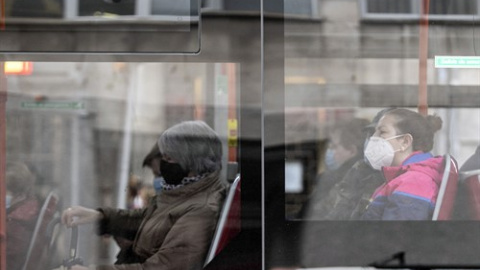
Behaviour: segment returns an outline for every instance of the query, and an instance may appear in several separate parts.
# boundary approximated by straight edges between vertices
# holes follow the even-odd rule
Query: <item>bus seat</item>
[[[458,181],[459,175],[458,168],[456,160],[447,154],[444,158],[445,158],[445,166],[439,191],[433,215],[432,220],[450,220],[452,216],[454,206],[457,193],[458,185]]]
[[[240,184],[241,180],[239,174],[229,187],[229,191],[225,199],[223,206],[209,250],[205,261],[204,266],[208,264],[228,243],[232,239],[240,232],[241,226],[241,186]]]
[[[39,213],[28,249],[24,265],[23,264],[22,270],[43,269],[46,265],[48,257],[47,251],[50,245],[51,239],[48,238],[47,233],[48,228],[50,223],[55,219],[55,214],[58,213],[57,209],[58,199],[57,195],[53,191],[48,194],[45,200]]]
[[[480,170],[474,170],[470,171],[462,172],[462,177],[463,181],[461,182],[464,188],[467,201],[466,209],[468,212],[468,219],[473,220],[480,220]]]
[[[46,254],[47,254],[46,265],[49,266],[47,269],[52,269],[58,265],[58,262],[62,261],[63,257],[62,258],[63,253],[58,252],[64,247],[60,247],[59,239],[62,232],[61,216],[60,212],[56,211],[52,220],[48,224],[46,230],[46,238],[49,242],[46,248],[47,249]]]

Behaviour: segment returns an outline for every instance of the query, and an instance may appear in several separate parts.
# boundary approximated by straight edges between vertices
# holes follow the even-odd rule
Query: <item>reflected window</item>
[[[360,11],[362,20],[403,21],[405,20],[412,21],[418,20],[422,11],[422,5],[423,1],[419,0],[360,0]],[[429,16],[429,20],[445,20],[464,21],[479,20],[479,0],[433,0],[428,2]]]
[[[412,4],[411,0],[368,0],[367,3],[367,9],[369,13],[408,13],[412,12]]]
[[[136,0],[123,0],[116,3],[112,1],[87,0],[86,0],[79,0],[78,3],[78,16],[106,16],[129,15],[135,15],[135,6]]]
[[[63,9],[64,1],[60,0],[12,0],[10,1],[5,1],[6,16],[12,18],[12,17],[27,18],[63,18]]]
[[[168,15],[185,16],[189,16],[191,13],[191,0],[178,0],[174,1],[166,0],[152,0],[151,6],[151,13],[155,15]]]
[[[478,14],[477,8],[478,2],[475,0],[437,0],[435,1],[430,1],[430,14],[441,15],[446,15],[450,14],[455,15],[470,14],[468,15]]]

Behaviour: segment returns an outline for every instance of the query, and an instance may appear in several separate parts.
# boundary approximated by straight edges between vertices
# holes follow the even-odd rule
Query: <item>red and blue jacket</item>
[[[444,169],[444,158],[440,156],[434,158],[430,153],[414,152],[399,166],[382,167],[382,172],[387,182],[378,187],[372,196],[371,201],[362,219],[367,220],[428,220],[432,218],[433,213]]]

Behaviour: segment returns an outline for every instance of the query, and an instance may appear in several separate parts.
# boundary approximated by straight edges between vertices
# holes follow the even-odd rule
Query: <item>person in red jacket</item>
[[[369,205],[362,218],[366,220],[428,220],[432,217],[444,168],[444,159],[440,156],[434,157],[429,151],[433,149],[434,133],[442,127],[442,120],[436,116],[424,116],[410,110],[400,108],[389,111],[381,118],[376,127],[374,135],[370,138],[365,150],[365,157],[373,168],[382,171],[386,181],[373,194]]]
[[[7,209],[7,269],[12,270],[21,269],[24,263],[29,244],[34,230],[36,221],[40,210],[40,202],[33,192],[33,188],[35,181],[35,177],[25,164],[9,162],[6,167]]]

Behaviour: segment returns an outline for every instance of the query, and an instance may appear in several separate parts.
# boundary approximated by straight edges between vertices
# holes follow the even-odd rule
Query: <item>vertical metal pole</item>
[[[0,0],[0,6],[1,10],[0,19],[0,30],[5,30],[6,22],[6,0]],[[2,74],[3,72],[3,64],[2,66]]]
[[[422,0],[422,4],[420,17],[419,32],[419,78],[418,101],[418,112],[423,115],[428,115],[427,78],[427,71],[428,49],[428,26],[429,22],[428,18],[429,10],[429,4],[430,0]]]
[[[70,175],[71,179],[70,196],[70,205],[80,205],[80,190],[79,190],[82,180],[80,176],[80,170],[79,163],[81,158],[79,152],[80,154],[80,144],[79,140],[81,131],[79,127],[79,120],[77,115],[72,116],[71,135],[71,157],[70,161],[71,165]]]
[[[6,158],[6,111],[7,89],[6,77],[4,71],[4,62],[0,62],[0,269],[6,269],[6,202],[5,198],[6,196],[5,166]]]
[[[7,88],[6,78],[4,70],[4,62],[0,62],[0,269],[6,269],[6,202],[6,184],[5,173],[6,151],[6,110]],[[1,11],[0,16],[0,30],[5,30],[6,22],[6,0],[0,0],[0,7]]]
[[[226,69],[228,80],[228,121],[231,121],[235,128],[229,128],[229,132],[235,134],[228,134],[229,137],[235,140],[239,139],[238,138],[238,131],[236,99],[237,92],[236,89],[236,71],[235,64],[231,63],[226,63]],[[229,142],[228,159],[229,162],[237,162],[237,154],[238,142],[236,141],[234,142]]]
[[[119,184],[117,191],[117,208],[125,208],[127,203],[126,193],[125,190],[128,185],[129,174],[130,168],[130,160],[132,139],[133,121],[135,101],[135,90],[138,84],[138,78],[140,70],[140,66],[135,64],[131,64],[130,80],[126,99],[126,103],[124,123],[121,155],[120,158],[119,169],[120,173],[118,182]]]

